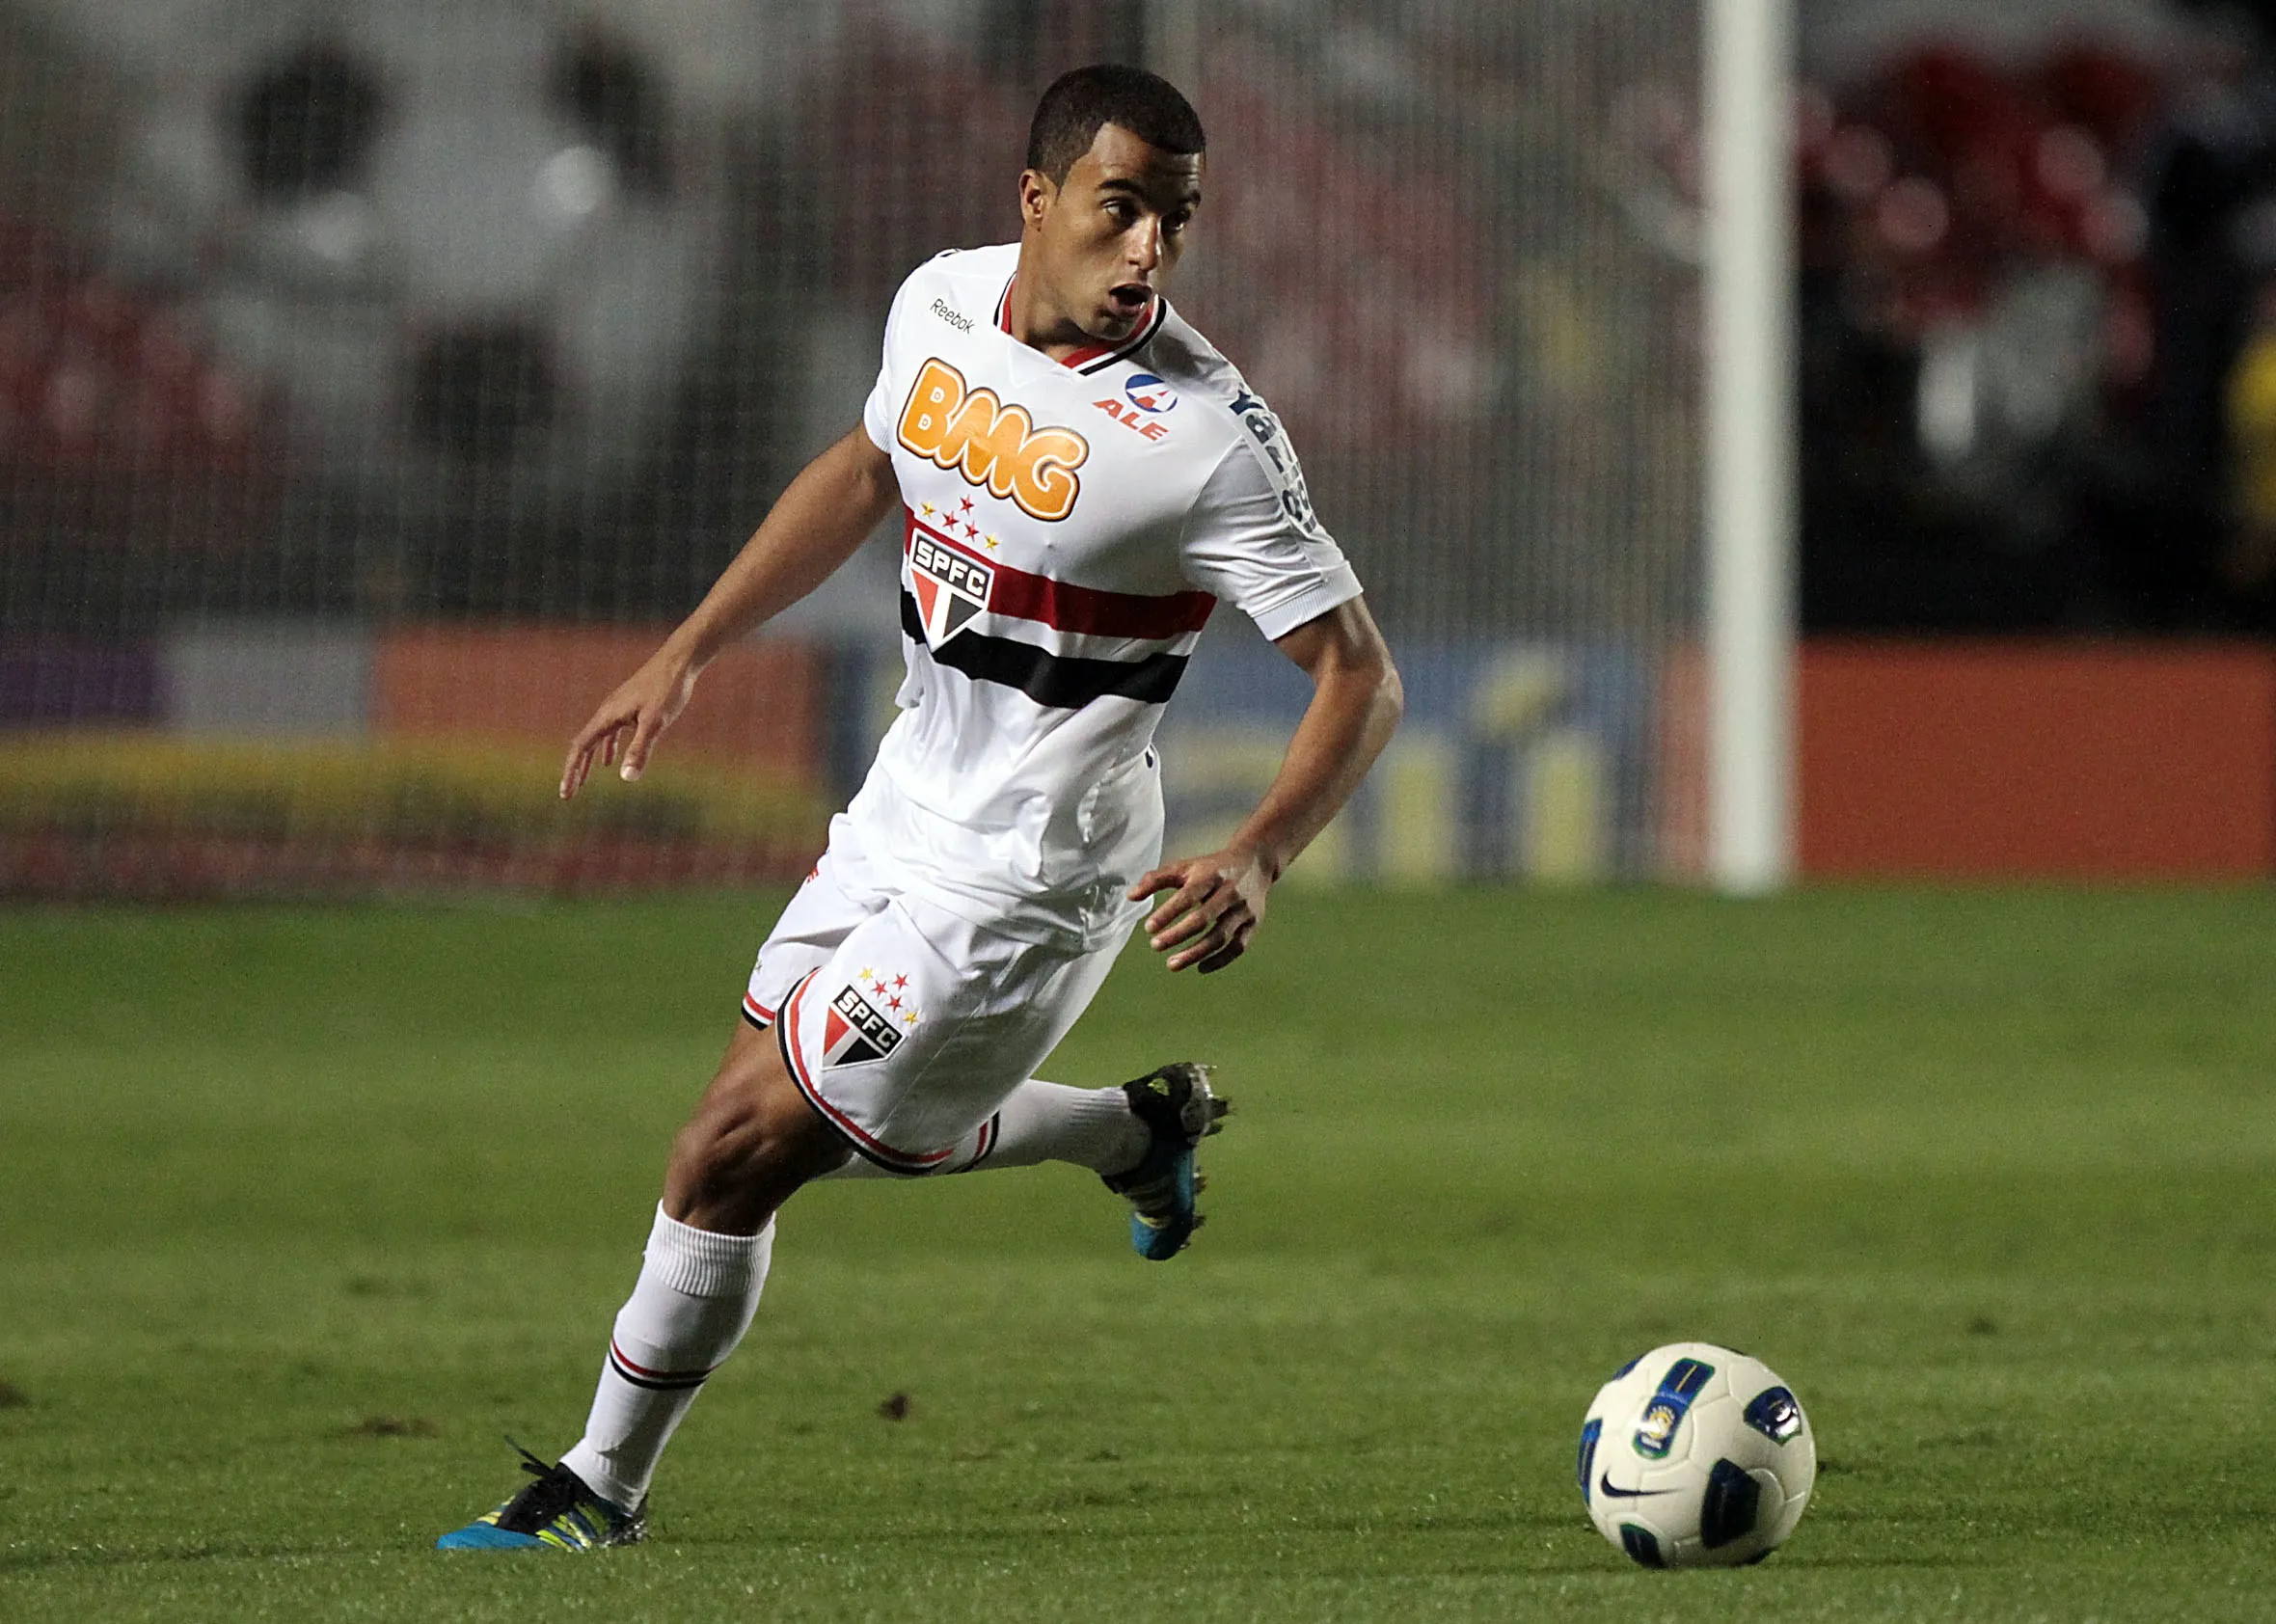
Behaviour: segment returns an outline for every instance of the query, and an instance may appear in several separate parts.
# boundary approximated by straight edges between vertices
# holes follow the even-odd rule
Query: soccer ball
[[[1775,1372],[1753,1358],[1707,1342],[1680,1342],[1659,1347],[1630,1362],[1600,1389],[1588,1409],[1578,1447],[1578,1482],[1597,1530],[1639,1564],[1650,1567],[1730,1566],[1759,1561],[1790,1535],[1807,1505],[1816,1474],[1815,1435],[1795,1396]]]

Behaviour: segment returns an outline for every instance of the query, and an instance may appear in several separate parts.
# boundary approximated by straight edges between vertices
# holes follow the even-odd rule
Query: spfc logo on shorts
[[[943,545],[920,529],[913,532],[909,553],[911,587],[929,645],[937,648],[987,609],[993,578],[992,566]]]
[[[826,1011],[823,1060],[826,1066],[855,1065],[880,1061],[890,1055],[902,1042],[906,1029],[916,1024],[916,1012],[907,997],[907,977],[881,976],[865,969],[857,984],[843,987]]]

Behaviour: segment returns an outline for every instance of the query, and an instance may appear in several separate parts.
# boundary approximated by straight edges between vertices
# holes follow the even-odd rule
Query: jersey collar
[[[1119,346],[1097,344],[1084,346],[1063,359],[1054,358],[1057,364],[1080,374],[1091,375],[1133,357],[1155,337],[1166,319],[1167,303],[1157,294],[1152,298],[1148,311],[1131,338]],[[1016,271],[1005,284],[995,309],[995,326],[1009,337],[1013,333],[1010,324],[1010,300],[1017,277]]]

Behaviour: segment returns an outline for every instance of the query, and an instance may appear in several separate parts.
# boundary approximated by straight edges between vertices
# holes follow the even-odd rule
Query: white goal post
[[[1706,607],[1709,675],[1708,875],[1718,889],[1746,895],[1776,889],[1790,880],[1795,863],[1796,421],[1792,107],[1796,41],[1794,0],[1707,0],[1704,9],[1704,166],[1707,210],[1704,299],[1707,380],[1705,483]]]

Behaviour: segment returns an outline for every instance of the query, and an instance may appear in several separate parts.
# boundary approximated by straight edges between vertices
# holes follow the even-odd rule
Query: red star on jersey
[[[961,500],[960,506],[960,511],[967,513],[974,507],[973,500],[967,497]]]
[[[906,990],[908,984],[908,979],[905,974],[894,977],[893,985],[897,990]]]

